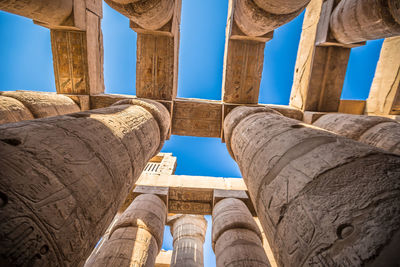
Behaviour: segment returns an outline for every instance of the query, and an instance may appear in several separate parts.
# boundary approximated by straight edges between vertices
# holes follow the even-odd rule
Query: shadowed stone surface
[[[344,44],[354,43],[363,41],[383,38],[400,35],[400,8],[398,0],[344,0],[339,2],[332,14],[330,22],[330,28],[335,39]]]
[[[326,114],[313,123],[313,125],[335,133],[376,147],[381,148],[393,153],[400,154],[400,123],[388,118],[372,116],[341,114],[334,113],[336,114]]]
[[[214,207],[212,217],[213,221],[212,230],[212,243],[216,258],[216,266],[221,267],[228,266],[237,267],[241,266],[264,267],[270,266],[262,244],[262,235],[250,212],[244,203],[237,199],[231,198],[227,198],[218,202]]]
[[[150,158],[156,154],[166,136],[160,133],[159,123],[168,125],[169,120],[158,122],[152,114],[156,108],[150,112],[144,107],[137,105],[120,105],[102,109],[49,118],[10,124],[0,126],[0,196],[1,200],[0,217],[0,263],[6,264],[41,266],[78,266],[82,264],[108,226]],[[162,120],[169,112],[162,106],[157,106]]]
[[[361,143],[288,119],[266,108],[239,107],[232,111],[225,120],[225,139],[228,147],[238,164],[266,235],[269,240],[277,262],[278,266],[360,266],[369,264],[373,266],[386,266],[400,262],[398,250],[400,243],[399,235],[400,221],[400,157]]]
[[[142,194],[137,197],[120,217],[112,228],[108,237],[101,248],[90,259],[85,266],[119,266],[123,267],[134,266],[140,267],[141,266],[151,267],[155,265],[155,260],[161,248],[163,239],[164,227],[167,209],[163,201],[155,195],[149,194]]]
[[[207,228],[207,222],[203,216],[195,215],[176,215],[169,218],[168,224],[171,226],[171,233],[173,237],[173,254],[172,254],[170,266],[177,267],[204,267],[203,252],[203,245]]]
[[[0,92],[0,96],[12,98],[18,101],[30,112],[33,117],[25,114],[28,112],[24,111],[25,115],[21,116],[19,120],[23,120],[37,118],[42,118],[66,114],[70,113],[79,112],[80,110],[79,106],[72,100],[67,96],[50,93],[27,91],[6,91],[4,92]],[[15,112],[19,113],[21,111],[17,111],[11,106],[15,105],[15,101],[8,100],[1,103],[1,109],[10,109],[11,112]],[[22,108],[20,104],[17,105]],[[12,116],[11,114],[8,116]]]

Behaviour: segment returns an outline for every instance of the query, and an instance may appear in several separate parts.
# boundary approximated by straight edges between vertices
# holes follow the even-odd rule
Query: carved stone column
[[[330,28],[335,39],[342,43],[348,44],[363,41],[383,38],[400,35],[400,12],[398,0],[341,0],[331,15]]]
[[[170,121],[168,111],[160,104],[149,100],[143,101],[138,99],[126,104],[118,103],[114,106],[107,108],[42,119],[2,125],[0,127],[0,224],[0,259],[3,265],[78,266],[84,262],[109,224],[150,158],[160,150],[167,135]]]
[[[97,253],[93,254],[85,266],[119,266],[123,267],[136,266],[143,266],[150,267],[154,266],[157,255],[161,249],[167,210],[165,204],[158,196],[150,194],[142,194],[135,198],[134,200],[121,216],[112,228],[107,239]]]
[[[0,92],[0,124],[14,122],[25,120],[29,120],[37,118],[43,118],[53,116],[62,115],[70,113],[79,112],[80,110],[79,106],[72,100],[69,97],[52,93],[48,93],[25,91],[8,91],[6,92]]]
[[[360,266],[368,263],[378,266],[388,266],[400,261],[398,250],[400,243],[400,157],[365,144],[357,142],[285,117],[269,109],[260,107],[237,107],[225,119],[224,130],[226,143],[229,151],[238,164],[259,218],[279,266],[319,265],[324,266]]]
[[[233,266],[249,266],[266,267],[270,266],[262,244],[262,236],[260,231],[250,212],[244,203],[240,200],[232,198],[227,198],[218,202],[214,207],[212,214],[213,223],[212,228],[212,243],[216,258],[216,267]]]
[[[330,131],[340,135],[374,146],[381,148],[393,153],[400,154],[400,123],[389,118],[375,116],[355,115],[335,113],[324,115],[314,122],[313,125]]]
[[[49,24],[54,25],[60,25],[64,23],[70,15],[72,15],[74,0],[27,0],[23,1],[11,0],[2,0],[0,3],[0,10],[12,13],[29,18]]]
[[[180,215],[176,215],[169,218],[168,223],[170,225],[171,233],[173,237],[173,254],[172,254],[170,266],[179,267],[204,267],[203,258],[203,245],[207,228],[207,222],[204,218],[204,216],[196,215]]]

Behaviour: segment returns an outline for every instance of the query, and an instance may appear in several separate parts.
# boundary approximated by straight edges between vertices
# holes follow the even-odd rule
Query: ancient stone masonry
[[[259,218],[279,266],[321,265],[326,266],[358,266],[369,264],[376,266],[388,266],[400,262],[399,255],[396,251],[400,244],[400,157],[361,143],[286,118],[267,108],[240,107],[229,113],[224,123],[227,148],[239,166]]]
[[[195,215],[175,215],[168,218],[168,224],[170,225],[171,233],[173,237],[173,252],[170,266],[177,267],[203,267],[203,245],[207,228],[207,222],[203,216]]]
[[[1,204],[0,215],[2,219],[0,223],[0,258],[3,265],[12,264],[20,265],[53,266],[77,266],[83,263],[109,224],[150,158],[160,150],[167,134],[170,120],[166,109],[158,102],[135,100],[128,104],[117,105],[107,108],[36,120],[4,125],[0,126],[0,188]]]
[[[216,257],[216,267],[233,266],[243,266],[266,267],[270,266],[262,244],[262,235],[256,223],[244,203],[237,199],[231,198],[227,198],[218,202],[215,206],[213,210],[212,242]]]
[[[9,91],[5,92],[0,92],[0,124],[22,121],[23,120],[30,120],[36,118],[42,118],[66,114],[70,113],[79,112],[80,110],[79,106],[72,100],[69,97],[52,93],[48,93],[24,91]]]
[[[314,122],[313,125],[330,131],[343,136],[371,145],[381,148],[393,153],[400,154],[400,123],[397,122],[389,118],[374,116],[354,115],[335,113],[324,115]]]
[[[136,198],[116,222],[112,228],[109,235],[103,245],[88,261],[85,266],[119,266],[123,267],[136,266],[150,267],[154,266],[156,257],[161,249],[163,238],[164,226],[166,218],[166,206],[162,200],[155,195],[147,194],[142,194]]]

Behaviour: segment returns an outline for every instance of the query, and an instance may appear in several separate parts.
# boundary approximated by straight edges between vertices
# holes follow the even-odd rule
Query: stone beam
[[[209,177],[195,176],[173,175],[142,175],[136,183],[136,188],[132,191],[133,193],[131,200],[137,195],[145,193],[150,193],[158,195],[164,199],[168,199],[168,212],[178,214],[193,214],[204,215],[211,214],[213,205],[217,202],[214,196],[216,195],[218,201],[224,198],[241,196],[238,198],[244,201],[254,215],[254,209],[247,195],[247,189],[242,179],[238,178],[225,178]],[[123,205],[128,206],[130,202],[128,201]],[[217,195],[215,193],[216,189],[219,191]],[[169,196],[164,196],[166,191]]]
[[[163,250],[162,249],[158,255],[157,255],[155,263],[155,267],[169,267],[170,265],[173,251],[171,250],[166,250],[168,251]]]
[[[102,0],[88,1],[80,1],[85,5],[81,12],[84,17],[85,23],[79,30],[75,30],[60,28],[51,28],[51,39],[56,87],[57,92],[61,94],[87,95],[103,93],[104,89],[103,64],[103,44],[101,28],[102,8]]]
[[[346,44],[369,40],[385,38],[400,35],[400,10],[398,0],[341,0],[338,4],[332,14],[330,26],[334,38],[340,42]]]
[[[257,104],[263,67],[265,43],[273,38],[273,30],[295,18],[303,9],[310,0],[290,0],[279,3],[274,0],[256,0],[252,1],[238,0],[229,0],[226,33],[223,77],[222,90],[222,100],[227,103],[246,104]]]
[[[168,109],[172,115],[172,134],[181,135],[205,137],[221,137],[222,126],[223,120],[228,113],[235,107],[245,105],[243,104],[233,104],[223,103],[220,101],[216,101],[200,99],[192,99],[178,98],[172,101],[166,101],[158,100]],[[120,95],[103,94],[90,96],[91,109],[101,108],[108,106],[122,99],[134,99],[136,96]],[[302,121],[303,116],[303,112],[300,110],[292,107],[281,105],[258,104],[249,106],[267,106],[279,112],[285,116]]]
[[[290,106],[295,107],[304,111],[337,112],[339,107],[340,99],[351,48],[362,44],[344,45],[339,43],[330,37],[329,21],[334,5],[335,0],[312,0],[306,10],[303,23],[303,29],[300,40],[294,74],[294,78],[290,100]]]
[[[369,115],[393,115],[400,114],[400,37],[385,38],[381,51],[375,74],[368,99],[367,100],[365,113]]]
[[[175,98],[177,93],[178,61],[179,51],[181,0],[126,1],[116,0],[105,0],[113,8],[130,19],[130,27],[137,32],[137,52],[136,75],[136,93],[138,97],[160,100],[171,100]]]

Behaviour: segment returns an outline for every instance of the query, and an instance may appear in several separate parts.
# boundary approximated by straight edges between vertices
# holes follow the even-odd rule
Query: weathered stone
[[[207,222],[203,216],[195,215],[175,215],[168,218],[168,224],[170,225],[171,233],[173,237],[173,252],[170,266],[179,267],[203,267],[203,245],[207,228]]]
[[[290,99],[290,106],[306,111],[331,112],[337,112],[339,107],[340,99],[350,53],[350,48],[334,46],[317,46],[317,41],[319,33],[324,30],[326,22],[325,18],[331,14],[324,14],[324,6],[331,1],[316,0],[312,0],[307,7],[304,18],[295,68],[293,83]]]
[[[374,78],[371,87],[368,99],[367,100],[365,112],[366,114],[379,115],[400,114],[400,37],[393,37],[391,38],[387,38],[383,43]]]
[[[313,123],[313,125],[330,131],[335,133],[358,141],[384,149],[394,153],[400,154],[400,123],[397,122],[389,118],[375,116],[355,115],[332,113],[334,114],[328,114],[323,116]]]
[[[257,225],[246,206],[242,201],[232,198],[227,198],[217,203],[213,210],[212,242],[216,257],[216,267],[231,266],[253,266],[257,267],[266,266],[270,266],[262,245],[262,235]]]
[[[34,119],[33,115],[32,114],[28,108],[24,106],[21,102],[16,99],[9,97],[0,95],[0,124],[15,122]]]
[[[111,230],[108,238],[103,245],[91,259],[87,262],[85,266],[119,266],[123,267],[136,266],[140,267],[143,266],[150,267],[154,266],[157,255],[160,251],[163,239],[164,226],[166,218],[166,207],[163,201],[155,195],[147,194],[143,194],[137,197],[117,221]]]
[[[72,13],[73,9],[73,0],[27,0],[23,1],[13,0],[2,0],[0,3],[0,10],[2,10],[39,21],[47,24],[54,25],[60,25],[64,23]]]
[[[149,111],[145,108],[151,103],[147,102],[142,105],[120,105],[102,109],[61,116],[3,125],[0,126],[0,189],[2,202],[0,213],[1,220],[0,225],[0,253],[2,261],[17,265],[54,266],[77,266],[83,263],[123,202],[150,158],[157,153],[166,135],[159,130],[169,124],[169,119],[159,122],[167,112],[163,106],[154,105],[153,109]],[[158,107],[160,115],[157,119],[152,116]]]
[[[70,113],[79,112],[80,110],[79,106],[72,100],[68,97],[62,95],[58,95],[53,93],[36,92],[30,91],[7,91],[3,92],[0,92],[0,95],[3,96],[13,98],[17,100],[23,104],[30,112],[34,118],[42,118],[66,114]]]
[[[330,24],[330,28],[335,39],[344,44],[353,43],[363,41],[383,38],[400,35],[400,12],[398,0],[346,0],[344,1],[340,1],[332,13]]]
[[[398,237],[400,229],[400,157],[365,144],[333,134],[282,116],[266,108],[239,107],[232,111],[225,120],[225,139],[229,150],[239,166],[260,220],[279,266],[319,265],[324,266],[361,266],[367,264],[378,266],[394,264],[400,260],[397,250],[400,241]]]

